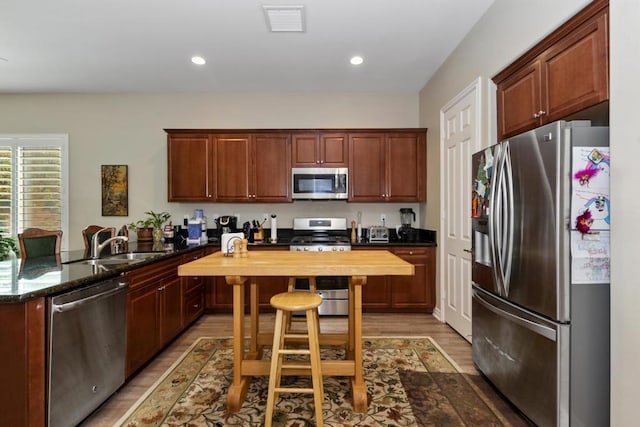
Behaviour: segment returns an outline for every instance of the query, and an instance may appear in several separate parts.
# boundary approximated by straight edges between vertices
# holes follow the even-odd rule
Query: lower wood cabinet
[[[205,282],[211,278],[199,276],[186,276],[181,277],[182,285],[181,293],[182,297],[182,328],[186,327],[199,317],[204,311],[205,306],[204,302],[205,294]],[[205,255],[205,249],[200,249],[183,255],[181,264],[187,263],[199,259]]]
[[[416,312],[432,312],[435,306],[435,247],[416,246],[398,247],[356,247],[351,250],[368,250],[383,249],[388,250],[408,262],[414,265],[415,274],[411,276],[373,276],[367,278],[367,283],[363,288],[363,311],[373,312],[378,311],[403,312],[411,311]]]
[[[126,376],[129,377],[160,351],[163,347],[180,333],[204,311],[204,277],[179,277],[176,272],[179,265],[204,256],[204,250],[200,249],[181,256],[177,256],[127,272],[129,284],[127,307],[127,339]]]
[[[45,402],[46,386],[45,382],[46,362],[46,343],[45,298],[37,298],[24,302],[0,304],[0,322],[2,329],[0,336],[0,352],[2,359],[0,366],[0,424],[4,426],[44,426],[46,417],[45,410]]]

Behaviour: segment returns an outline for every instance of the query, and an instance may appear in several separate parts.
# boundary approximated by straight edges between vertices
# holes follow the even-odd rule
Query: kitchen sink
[[[66,264],[75,263],[90,265],[100,267],[107,269],[111,266],[118,265],[123,265],[134,264],[152,258],[158,257],[164,255],[164,252],[131,252],[127,253],[123,253],[96,259],[85,259],[70,261]]]
[[[164,255],[164,252],[130,252],[126,253],[118,254],[110,256],[98,260],[96,261],[112,260],[125,261],[144,260]]]
[[[89,259],[74,261],[81,264],[96,265],[103,265],[126,264],[130,264],[132,260],[122,259],[101,258],[103,259]]]

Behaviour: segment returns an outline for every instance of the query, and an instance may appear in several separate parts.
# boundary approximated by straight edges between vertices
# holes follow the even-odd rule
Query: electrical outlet
[[[263,213],[262,215],[261,222],[266,222],[268,220],[269,216],[269,214],[267,213]]]
[[[386,221],[386,214],[380,214],[380,220],[384,225]]]

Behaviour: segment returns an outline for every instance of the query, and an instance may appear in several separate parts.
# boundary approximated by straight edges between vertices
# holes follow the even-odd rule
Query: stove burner
[[[338,236],[316,235],[299,235],[292,237],[291,242],[292,245],[334,245],[348,245],[350,242],[348,236]]]

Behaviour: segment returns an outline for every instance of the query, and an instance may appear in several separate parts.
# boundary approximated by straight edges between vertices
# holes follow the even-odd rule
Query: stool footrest
[[[310,354],[310,350],[306,349],[283,349],[276,352],[279,354],[298,355],[308,355]]]
[[[295,393],[307,393],[311,394],[315,392],[314,391],[313,388],[275,388],[275,392],[280,393],[288,393],[286,392]]]
[[[307,339],[309,338],[307,334],[304,334],[288,333],[284,335],[285,339]]]
[[[301,369],[310,370],[311,368],[312,367],[308,364],[282,364],[282,368],[293,369]]]

